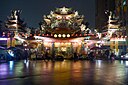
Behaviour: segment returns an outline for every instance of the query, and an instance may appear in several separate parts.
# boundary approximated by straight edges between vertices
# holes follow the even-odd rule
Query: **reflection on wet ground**
[[[15,61],[10,61],[7,63],[1,63],[0,66],[0,85],[128,85],[128,61],[106,61],[98,60],[91,62],[93,61],[86,61],[88,60],[82,61],[71,61],[67,60],[63,61],[42,61],[44,60],[36,61],[29,61],[23,60],[25,61],[21,61],[13,62]]]

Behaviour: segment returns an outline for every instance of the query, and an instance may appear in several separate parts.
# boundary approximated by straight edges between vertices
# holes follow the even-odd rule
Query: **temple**
[[[51,11],[49,15],[44,15],[43,20],[39,23],[40,27],[40,28],[39,32],[38,30],[36,36],[34,36],[36,40],[42,40],[42,44],[43,48],[44,51],[49,53],[51,55],[60,55],[60,54],[64,56],[65,57],[72,57],[70,56],[74,53],[81,54],[85,54],[87,51],[86,46],[88,49],[87,42],[85,42],[85,39],[88,38],[94,38],[94,34],[91,34],[91,30],[88,28],[87,27],[85,22],[84,21],[84,17],[83,15],[79,15],[77,11],[75,11],[70,8],[63,7],[61,8],[57,8],[53,11]]]
[[[7,20],[5,21],[3,30],[2,37],[6,37],[7,39],[7,47],[14,47],[20,45],[22,45],[23,42],[19,41],[21,40],[16,39],[22,35],[20,34],[24,34],[28,32],[28,29],[25,22],[20,18],[21,10],[12,10],[11,13],[11,15],[7,17]]]
[[[59,7],[49,13],[51,14],[45,15],[44,14],[43,19],[39,24],[39,28],[35,29],[31,29],[27,27],[25,22],[20,18],[20,15],[21,11],[19,10],[15,10],[11,11],[11,16],[9,16],[5,22],[5,28],[2,35],[3,39],[4,37],[8,38],[3,40],[7,40],[7,47],[15,47],[20,46],[25,48],[25,50],[28,50],[35,55],[34,53],[37,53],[43,55],[47,53],[51,58],[53,58],[59,55],[63,56],[65,58],[70,58],[75,54],[80,55],[84,55],[86,56],[91,50],[100,49],[100,51],[103,51],[103,49],[111,49],[116,55],[120,55],[121,53],[126,51],[126,42],[125,44],[126,38],[125,34],[123,34],[121,27],[120,21],[116,18],[112,12],[105,12],[108,16],[108,20],[107,24],[102,32],[98,31],[94,28],[93,30],[89,28],[88,23],[85,19],[83,15],[81,15],[76,11],[71,8],[63,7]]]

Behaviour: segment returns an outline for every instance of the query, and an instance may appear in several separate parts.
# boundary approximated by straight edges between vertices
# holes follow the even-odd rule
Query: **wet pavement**
[[[25,61],[10,61],[6,63],[0,63],[0,85],[128,85],[128,61],[101,61],[103,60],[90,61],[86,60],[82,61],[72,61],[68,60],[62,61],[54,61],[56,62],[50,61],[39,60],[37,61],[29,61],[23,60]]]

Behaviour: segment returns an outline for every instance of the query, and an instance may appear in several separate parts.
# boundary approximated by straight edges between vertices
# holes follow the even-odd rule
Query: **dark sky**
[[[22,11],[21,18],[26,22],[29,27],[39,27],[38,23],[43,19],[43,15],[45,15],[49,14],[51,10],[53,10],[58,7],[63,7],[63,6],[72,8],[73,9],[79,12],[80,15],[84,15],[85,16],[85,20],[89,22],[90,23],[90,27],[94,28],[95,24],[95,0],[0,0],[0,19],[1,21],[5,21],[10,14],[10,11],[14,9],[21,9]]]

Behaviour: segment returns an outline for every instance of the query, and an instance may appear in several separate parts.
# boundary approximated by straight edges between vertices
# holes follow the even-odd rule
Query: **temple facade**
[[[31,51],[31,53],[45,54],[47,53],[52,57],[56,57],[54,56],[60,55],[66,58],[68,58],[72,57],[74,53],[78,55],[85,55],[92,50],[95,50],[95,52],[100,50],[101,51],[108,49],[112,50],[117,56],[121,54],[122,52],[126,52],[127,50],[127,45],[126,41],[127,37],[125,33],[126,33],[126,29],[123,29],[120,22],[119,18],[114,14],[110,11],[106,11],[107,16],[108,14],[108,19],[107,24],[102,32],[96,30],[92,30],[88,27],[88,23],[85,19],[83,15],[81,15],[76,11],[71,8],[63,7],[59,7],[49,13],[51,14],[45,15],[43,16],[43,20],[39,23],[39,27],[40,28],[36,29],[27,28],[26,24],[20,17],[21,10],[15,10],[11,11],[11,16],[9,16],[5,22],[5,28],[2,35],[1,42],[3,38],[7,43],[7,47],[14,47],[19,45],[23,47],[27,50]]]
[[[43,51],[46,52],[47,52],[52,55],[58,55],[60,54],[65,56],[63,57],[72,57],[70,56],[74,53],[81,54],[86,54],[86,53],[88,49],[90,45],[91,47],[91,42],[89,41],[84,41],[87,40],[95,38],[95,35],[91,33],[91,30],[86,26],[86,22],[84,21],[84,17],[83,15],[79,15],[77,11],[75,11],[70,8],[63,7],[61,8],[57,8],[53,11],[51,11],[49,15],[44,15],[43,20],[39,23],[40,27],[40,28],[36,34],[35,39],[36,40],[42,40],[42,45],[39,46],[43,46]]]

